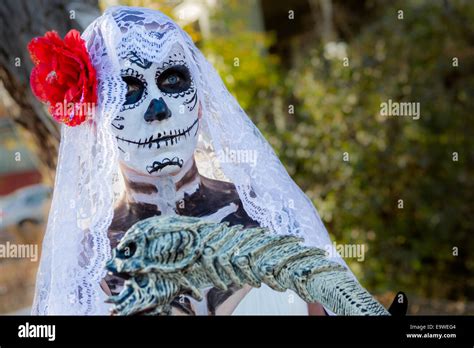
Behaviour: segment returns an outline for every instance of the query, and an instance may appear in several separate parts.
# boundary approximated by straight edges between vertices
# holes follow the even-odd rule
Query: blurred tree
[[[324,46],[308,40],[298,62],[287,77],[288,101],[295,104],[295,114],[288,116],[285,129],[264,125],[293,177],[314,201],[328,227],[339,243],[364,243],[370,246],[364,263],[352,262],[353,267],[367,286],[378,291],[399,290],[430,297],[445,297],[453,299],[474,298],[474,261],[472,257],[474,223],[469,217],[473,215],[474,139],[472,116],[474,87],[474,66],[473,33],[474,4],[470,2],[396,1],[389,6],[384,2],[378,4],[378,15],[364,25],[349,43],[333,42]],[[408,117],[385,117],[380,115],[380,104],[389,100],[400,102],[420,102],[421,116],[419,120]],[[404,20],[396,18],[400,8],[404,13]],[[403,210],[398,208],[400,198],[404,204]],[[350,161],[343,161],[345,151]]]
[[[40,169],[46,181],[53,183],[59,142],[59,130],[43,106],[34,97],[29,87],[29,76],[33,65],[27,50],[27,44],[34,36],[42,36],[46,31],[55,30],[63,37],[69,30],[74,28],[82,31],[89,22],[99,15],[97,0],[87,0],[79,2],[73,2],[65,0],[41,0],[37,1],[19,0],[7,0],[0,2],[0,19],[2,23],[2,30],[0,36],[0,78],[6,90],[18,106],[19,111],[15,113],[11,110],[13,119],[24,131],[25,142],[32,142],[35,153],[41,165]]]
[[[230,0],[223,3],[219,3],[213,12],[212,20],[213,26],[212,36],[207,40],[203,40],[200,46],[203,52],[220,74],[226,85],[238,100],[241,106],[245,109],[260,114],[268,107],[271,99],[272,92],[281,80],[281,73],[278,69],[278,57],[267,52],[274,40],[272,35],[264,32],[255,18],[252,21],[252,13],[258,10],[258,3],[249,0],[245,1]]]

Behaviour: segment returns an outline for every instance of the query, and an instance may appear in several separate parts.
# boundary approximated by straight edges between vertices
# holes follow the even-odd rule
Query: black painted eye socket
[[[145,87],[144,82],[137,78],[138,77],[130,76],[123,76],[122,78],[123,80],[127,85],[126,101],[125,101],[124,105],[129,105],[137,103],[141,98],[143,95]]]
[[[190,73],[187,67],[183,65],[176,65],[165,70],[157,77],[156,82],[158,87],[162,92],[169,93],[178,93],[183,92],[190,88],[191,84],[191,78]]]

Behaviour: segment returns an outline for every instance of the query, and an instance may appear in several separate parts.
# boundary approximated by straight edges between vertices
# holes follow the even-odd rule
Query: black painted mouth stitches
[[[198,119],[196,119],[191,126],[186,129],[170,131],[167,136],[165,130],[163,134],[162,133],[158,133],[155,138],[153,135],[149,138],[145,138],[144,140],[140,139],[137,141],[126,139],[116,135],[117,140],[125,142],[129,144],[134,144],[138,147],[142,146],[145,148],[146,145],[151,149],[154,143],[158,146],[155,148],[160,148],[160,143],[165,143],[165,146],[169,146],[168,143],[169,142],[173,145],[177,144],[181,137],[185,138],[190,135],[192,130],[198,123]],[[197,133],[197,128],[194,135],[194,137]]]
[[[149,174],[150,174],[157,171],[161,171],[164,167],[172,165],[179,166],[181,169],[183,165],[184,160],[177,158],[179,157],[173,157],[172,159],[166,158],[161,161],[154,161],[152,165],[146,167],[147,170]]]

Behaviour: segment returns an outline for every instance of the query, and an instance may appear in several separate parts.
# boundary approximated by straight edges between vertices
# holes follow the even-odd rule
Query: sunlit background
[[[0,59],[0,243],[41,243],[51,195],[59,133],[27,88],[27,77],[32,65],[26,54],[26,41],[53,28],[63,35],[70,28],[84,29],[105,7],[120,4],[149,7],[163,11],[183,26],[221,75],[227,86],[273,146],[292,177],[315,203],[335,243],[364,244],[366,251],[364,261],[346,260],[367,289],[387,305],[399,290],[408,295],[410,314],[474,314],[473,206],[474,148],[473,96],[474,92],[474,2],[459,0],[448,1],[316,0],[278,1],[267,0],[101,1],[69,2],[62,0],[52,0],[50,4],[23,14],[16,29],[20,35],[0,34],[7,56]],[[25,313],[31,304],[37,263],[22,259],[0,258],[0,313]],[[420,118],[381,116],[381,103],[389,101],[420,103]],[[0,18],[16,8],[11,3],[0,5]],[[16,9],[26,12],[27,5]]]

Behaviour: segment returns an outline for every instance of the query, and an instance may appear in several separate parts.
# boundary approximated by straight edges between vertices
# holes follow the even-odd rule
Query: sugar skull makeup
[[[122,78],[127,85],[126,100],[119,113],[112,122],[112,128],[117,140],[120,155],[120,163],[142,174],[157,176],[173,174],[177,173],[184,164],[192,158],[197,142],[197,137],[199,124],[200,108],[197,91],[181,44],[175,44],[162,62],[148,62],[134,52],[130,52],[126,58],[121,60],[121,72]]]

